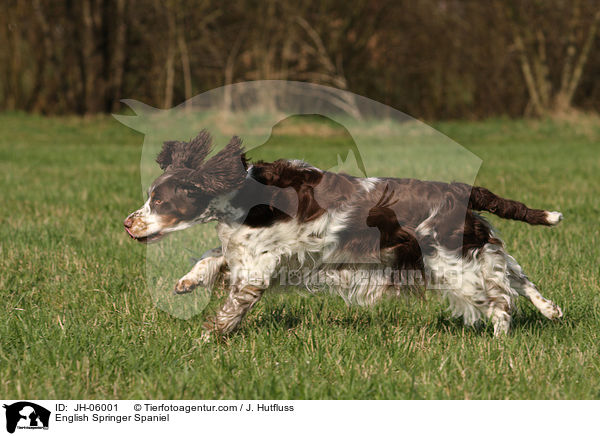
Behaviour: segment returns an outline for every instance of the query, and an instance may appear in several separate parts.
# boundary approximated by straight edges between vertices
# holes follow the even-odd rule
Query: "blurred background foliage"
[[[121,111],[121,98],[132,98],[160,108],[172,107],[197,94],[216,87],[247,80],[276,79],[306,81],[346,89],[387,104],[422,119],[475,119],[496,116],[542,116],[576,110],[595,111],[600,110],[600,41],[599,34],[600,0],[419,0],[303,0],[291,2],[247,0],[227,2],[209,0],[2,0],[0,8],[0,110],[18,110],[48,114],[88,114]]]

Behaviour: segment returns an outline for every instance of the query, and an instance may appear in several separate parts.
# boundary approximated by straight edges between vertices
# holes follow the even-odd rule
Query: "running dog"
[[[228,278],[230,289],[226,302],[206,326],[219,334],[228,334],[237,328],[245,315],[275,283],[274,276],[283,268],[300,272],[304,279],[316,276],[326,279],[328,289],[338,293],[349,302],[369,305],[387,295],[398,295],[416,285],[435,290],[447,298],[453,316],[462,316],[468,326],[484,318],[492,321],[495,335],[508,333],[518,296],[526,297],[547,319],[558,319],[563,313],[555,303],[543,297],[513,257],[506,252],[502,242],[488,223],[477,211],[486,211],[503,218],[523,221],[533,225],[555,226],[563,219],[562,213],[529,208],[520,202],[502,198],[483,188],[460,183],[446,183],[397,178],[361,178],[325,171],[296,160],[248,163],[239,137],[233,137],[225,148],[208,159],[212,149],[210,134],[203,131],[190,142],[171,141],[165,143],[156,160],[163,172],[150,186],[146,203],[124,220],[124,227],[130,236],[140,242],[154,242],[171,232],[185,229],[197,223],[216,221],[221,247],[208,251],[175,286],[175,293],[188,293],[198,286],[212,287],[222,273]],[[417,272],[420,282],[400,280],[407,271]]]

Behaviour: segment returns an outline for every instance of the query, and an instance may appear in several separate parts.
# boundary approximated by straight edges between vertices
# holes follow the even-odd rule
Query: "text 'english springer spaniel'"
[[[338,293],[349,303],[370,304],[387,295],[401,295],[413,289],[428,289],[447,297],[453,316],[461,316],[469,326],[481,319],[491,319],[496,335],[508,332],[518,296],[524,296],[550,320],[562,317],[561,309],[551,301],[543,297],[513,257],[509,255],[489,224],[475,211],[487,211],[504,218],[523,221],[530,224],[552,226],[559,223],[563,214],[530,208],[519,202],[501,198],[484,188],[458,183],[446,183],[394,178],[359,178],[320,170],[301,161],[281,160],[248,164],[239,138],[234,137],[224,149],[207,159],[211,151],[211,137],[204,130],[190,142],[166,142],[156,161],[165,172],[152,183],[147,202],[125,219],[124,226],[129,235],[140,242],[156,241],[168,233],[211,221],[218,221],[217,230],[222,246],[209,251],[175,286],[175,293],[190,293],[196,286],[212,287],[220,275],[227,277],[231,289],[225,304],[206,325],[218,334],[227,334],[238,327],[244,316],[270,287],[292,283],[289,273],[296,274],[292,284],[303,286],[311,291],[320,287]]]

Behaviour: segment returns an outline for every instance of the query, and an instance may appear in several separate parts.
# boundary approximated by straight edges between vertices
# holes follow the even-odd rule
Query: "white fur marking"
[[[367,193],[372,191],[380,181],[378,178],[364,178],[362,179],[358,179],[360,184]]]
[[[561,221],[563,220],[563,214],[559,212],[555,211],[549,212],[551,211],[546,211],[546,218],[547,222],[551,225],[556,225]]]

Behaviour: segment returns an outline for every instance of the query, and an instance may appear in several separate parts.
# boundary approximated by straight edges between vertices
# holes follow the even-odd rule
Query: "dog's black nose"
[[[126,228],[131,228],[133,224],[133,221],[131,217],[127,217],[124,221],[123,223]]]

